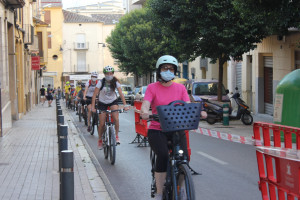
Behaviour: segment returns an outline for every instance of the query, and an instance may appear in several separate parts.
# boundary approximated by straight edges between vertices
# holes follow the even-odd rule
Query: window
[[[86,48],[86,41],[85,34],[77,34],[77,47],[78,49],[82,49]]]
[[[48,49],[51,49],[52,48],[51,41],[51,36],[52,38],[51,32],[48,32]]]
[[[48,9],[46,12],[45,10],[44,19],[45,23],[49,24],[51,27],[51,13]]]
[[[86,52],[84,51],[81,51],[77,52],[77,70],[78,72],[82,72],[86,71]]]

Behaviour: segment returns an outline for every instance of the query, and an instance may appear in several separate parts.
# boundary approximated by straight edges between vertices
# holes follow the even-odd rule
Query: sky
[[[102,3],[101,2],[109,1],[107,0],[62,0],[63,5],[63,9],[69,8],[72,7],[81,6],[93,4],[97,4],[98,2]]]

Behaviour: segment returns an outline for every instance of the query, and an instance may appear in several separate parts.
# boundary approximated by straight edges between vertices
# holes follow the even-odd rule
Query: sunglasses
[[[163,66],[161,67],[161,71],[164,71],[162,72],[169,70],[170,72],[174,72],[175,70],[176,69],[172,66]]]

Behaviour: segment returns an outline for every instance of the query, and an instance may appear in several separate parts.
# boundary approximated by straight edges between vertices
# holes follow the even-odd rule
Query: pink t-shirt
[[[149,101],[152,109],[152,114],[157,114],[156,106],[163,105],[167,105],[171,102],[176,101],[174,100],[179,100],[186,101],[184,102],[190,101],[187,91],[184,86],[184,85],[177,83],[174,82],[168,87],[163,86],[160,82],[154,82],[156,83],[149,84],[147,88],[145,93],[144,100],[145,100]],[[161,130],[160,123],[156,121],[151,121],[149,128],[150,129]]]

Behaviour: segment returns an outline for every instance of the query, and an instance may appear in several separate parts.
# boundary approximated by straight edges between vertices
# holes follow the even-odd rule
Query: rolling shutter
[[[273,60],[271,56],[265,56],[264,59],[264,111],[266,114],[273,115]]]

